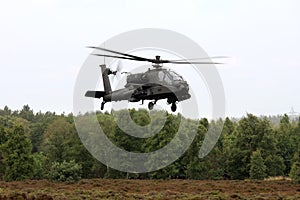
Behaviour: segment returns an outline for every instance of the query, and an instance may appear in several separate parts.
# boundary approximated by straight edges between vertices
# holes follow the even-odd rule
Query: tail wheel
[[[149,110],[152,110],[154,106],[154,103],[153,102],[149,102],[148,107]]]
[[[172,112],[175,112],[177,108],[176,104],[174,103],[172,103],[171,108]]]

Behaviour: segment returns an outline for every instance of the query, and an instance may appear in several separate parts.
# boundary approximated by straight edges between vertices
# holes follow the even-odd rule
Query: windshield
[[[159,81],[161,81],[162,82],[164,78],[164,74],[165,75],[163,71],[159,71],[158,76]]]
[[[169,71],[170,76],[171,75],[173,80],[182,80],[182,77],[173,71]]]

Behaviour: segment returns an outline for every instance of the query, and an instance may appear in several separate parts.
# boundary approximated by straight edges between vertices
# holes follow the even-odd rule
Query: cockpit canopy
[[[170,85],[175,81],[181,81],[183,80],[182,76],[181,76],[175,72],[170,70],[160,69],[158,70],[150,70],[144,73],[132,74],[128,76],[127,77],[127,84],[137,84],[156,83],[162,83]]]
[[[168,84],[172,84],[174,80],[175,81],[179,81],[183,80],[183,78],[175,72],[173,71],[164,70],[160,70],[159,72],[158,70],[158,81],[163,82]]]

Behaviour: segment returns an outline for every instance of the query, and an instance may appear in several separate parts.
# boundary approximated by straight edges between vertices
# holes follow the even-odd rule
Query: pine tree
[[[251,180],[252,179],[262,179],[266,177],[266,167],[264,163],[263,158],[262,158],[260,150],[259,150],[252,152],[250,163],[250,172],[249,172]]]
[[[258,129],[260,122],[259,118],[251,114],[246,115],[248,116],[239,121],[238,125],[234,134],[234,140],[230,150],[228,154],[227,166],[226,166],[229,176],[234,179],[244,179],[249,177],[250,165],[249,165],[252,152],[256,150],[258,146],[258,141],[260,141],[262,137],[261,133]]]
[[[285,167],[283,158],[281,156],[275,155],[269,155],[265,160],[265,164],[267,168],[266,172],[268,176],[283,176],[284,174]]]
[[[289,174],[290,177],[297,182],[300,183],[300,155],[299,153],[300,151],[296,153],[295,153],[293,161],[294,159],[294,161],[292,165],[291,170]]]
[[[288,115],[285,114],[281,119],[280,122],[279,127],[276,131],[276,137],[278,141],[277,144],[278,151],[280,155],[284,160],[284,163],[286,167],[285,171],[285,175],[288,175],[291,169],[293,156],[297,151],[299,147],[297,136],[293,135],[293,129],[291,123],[290,123]]]
[[[31,178],[33,175],[33,159],[31,155],[31,150],[32,148],[30,140],[26,137],[24,129],[21,125],[15,125],[12,132],[7,134],[7,141],[3,144],[2,149],[4,153],[4,163],[5,167],[4,178],[6,181],[21,180]]]

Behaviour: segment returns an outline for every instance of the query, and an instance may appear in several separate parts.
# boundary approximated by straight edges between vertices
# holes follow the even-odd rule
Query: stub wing
[[[87,97],[98,98],[101,99],[99,98],[104,97],[105,93],[104,91],[87,91],[85,95]]]

